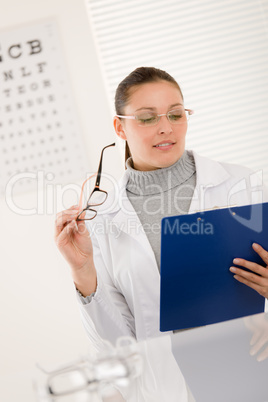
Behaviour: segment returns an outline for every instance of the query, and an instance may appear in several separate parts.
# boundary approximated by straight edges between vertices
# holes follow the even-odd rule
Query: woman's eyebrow
[[[154,111],[157,109],[154,107],[141,107],[137,109],[136,109],[134,113],[135,113],[141,110],[150,110]],[[173,104],[169,106],[169,110],[170,109],[176,106],[183,106],[183,104],[182,104],[178,102],[178,103]]]
[[[136,113],[137,111],[146,109],[149,110],[156,110],[156,108],[152,107],[141,107],[135,110]]]
[[[179,105],[182,106],[184,105],[180,103],[176,103],[171,105],[170,104],[169,108],[172,108]]]

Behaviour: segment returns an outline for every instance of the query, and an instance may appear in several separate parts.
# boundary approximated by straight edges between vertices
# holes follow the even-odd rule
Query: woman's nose
[[[158,123],[159,134],[160,133],[171,133],[173,130],[172,124],[169,121],[166,115],[161,115],[160,119]]]

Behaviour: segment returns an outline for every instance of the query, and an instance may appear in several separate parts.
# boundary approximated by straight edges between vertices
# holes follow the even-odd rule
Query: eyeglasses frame
[[[168,113],[160,114],[156,114],[157,117],[159,117],[155,124],[149,125],[147,126],[153,126],[157,125],[160,120],[160,119],[162,116],[166,116],[168,120],[171,124],[183,124],[181,123],[175,123],[170,121],[168,117],[168,114],[173,111],[176,110],[181,109],[179,108],[177,109],[172,109],[167,112]],[[114,115],[117,117],[127,119],[138,120],[138,115]],[[194,114],[194,110],[190,109],[186,109],[180,108],[188,112],[190,116]],[[140,126],[144,127],[144,126],[137,124]],[[146,128],[146,125],[145,126]]]
[[[93,369],[93,364],[89,361],[83,358],[66,366],[62,368],[51,371],[46,370],[37,364],[37,366],[43,373],[48,375],[46,382],[46,389],[49,395],[55,397],[62,397],[91,389],[98,390],[102,384],[108,384],[113,385],[114,381],[131,377],[132,373],[126,357],[114,356],[109,356],[105,358],[101,358],[96,361],[95,364],[101,363],[107,361],[111,362],[112,361],[121,364],[126,370],[125,374],[118,375],[114,378],[100,379],[95,376],[91,378],[88,376],[87,371],[89,369]],[[57,376],[78,372],[85,378],[85,383],[68,390],[58,392],[54,390],[53,381]]]
[[[106,146],[102,149],[98,168],[97,173],[91,176],[83,182],[82,187],[79,204],[82,204],[82,199],[84,187],[85,183],[90,179],[95,176],[97,176],[96,178],[95,185],[92,191],[89,196],[88,200],[87,201],[87,206],[84,208],[82,210],[78,215],[76,219],[76,221],[82,221],[91,220],[95,218],[97,214],[97,210],[90,208],[92,207],[102,205],[106,200],[108,196],[108,195],[107,191],[99,189],[100,184],[102,169],[102,167],[103,153],[106,148],[117,145],[114,143],[111,144]],[[98,191],[101,192],[105,194],[105,198],[102,202],[95,204],[90,204],[90,198],[92,197],[93,193]],[[93,217],[89,218],[80,218],[81,214],[83,214],[83,213],[88,210],[94,213]]]
[[[49,371],[45,369],[37,363],[36,366],[47,376],[45,388],[48,395],[56,398],[69,395],[92,388],[95,390],[99,390],[102,384],[109,384],[113,386],[117,380],[125,379],[127,378],[130,380],[142,374],[143,360],[141,353],[137,350],[134,338],[127,336],[121,336],[116,341],[116,349],[108,341],[104,341],[105,346],[104,349],[106,351],[95,360],[91,361],[87,358],[83,357],[64,366],[55,370]],[[80,372],[84,377],[85,381],[85,385],[80,385],[68,390],[57,392],[53,386],[53,380],[55,377],[74,372]],[[99,378],[95,372],[89,377],[87,373],[100,364],[108,362],[120,364],[125,368],[125,373],[107,376],[107,371],[106,374],[107,377]]]

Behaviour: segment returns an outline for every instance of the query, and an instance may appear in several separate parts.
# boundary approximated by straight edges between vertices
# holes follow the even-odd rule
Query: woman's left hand
[[[268,358],[268,315],[264,313],[258,314],[244,317],[244,322],[246,327],[251,331],[253,335],[250,342],[251,349],[250,350],[250,356],[256,356],[257,361],[262,361]]]
[[[245,267],[253,272],[249,272],[238,268],[234,266],[230,267],[230,271],[235,274],[234,278],[240,282],[250,287],[255,290],[261,295],[268,298],[268,252],[259,245],[253,242],[252,248],[257,252],[267,266],[264,267],[256,263],[251,262],[243,259],[237,258],[233,259],[233,263],[242,267]]]

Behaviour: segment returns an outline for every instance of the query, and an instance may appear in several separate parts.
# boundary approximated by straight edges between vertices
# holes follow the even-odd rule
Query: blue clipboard
[[[268,250],[268,203],[256,204],[230,208],[217,209],[190,214],[163,218],[161,225],[161,263],[160,270],[161,274],[160,291],[160,331],[176,330],[206,325],[259,313],[264,311],[265,298],[261,296],[254,290],[235,280],[229,269],[233,264],[233,258],[242,258],[265,266],[264,262],[252,248],[252,243],[256,242]]]

